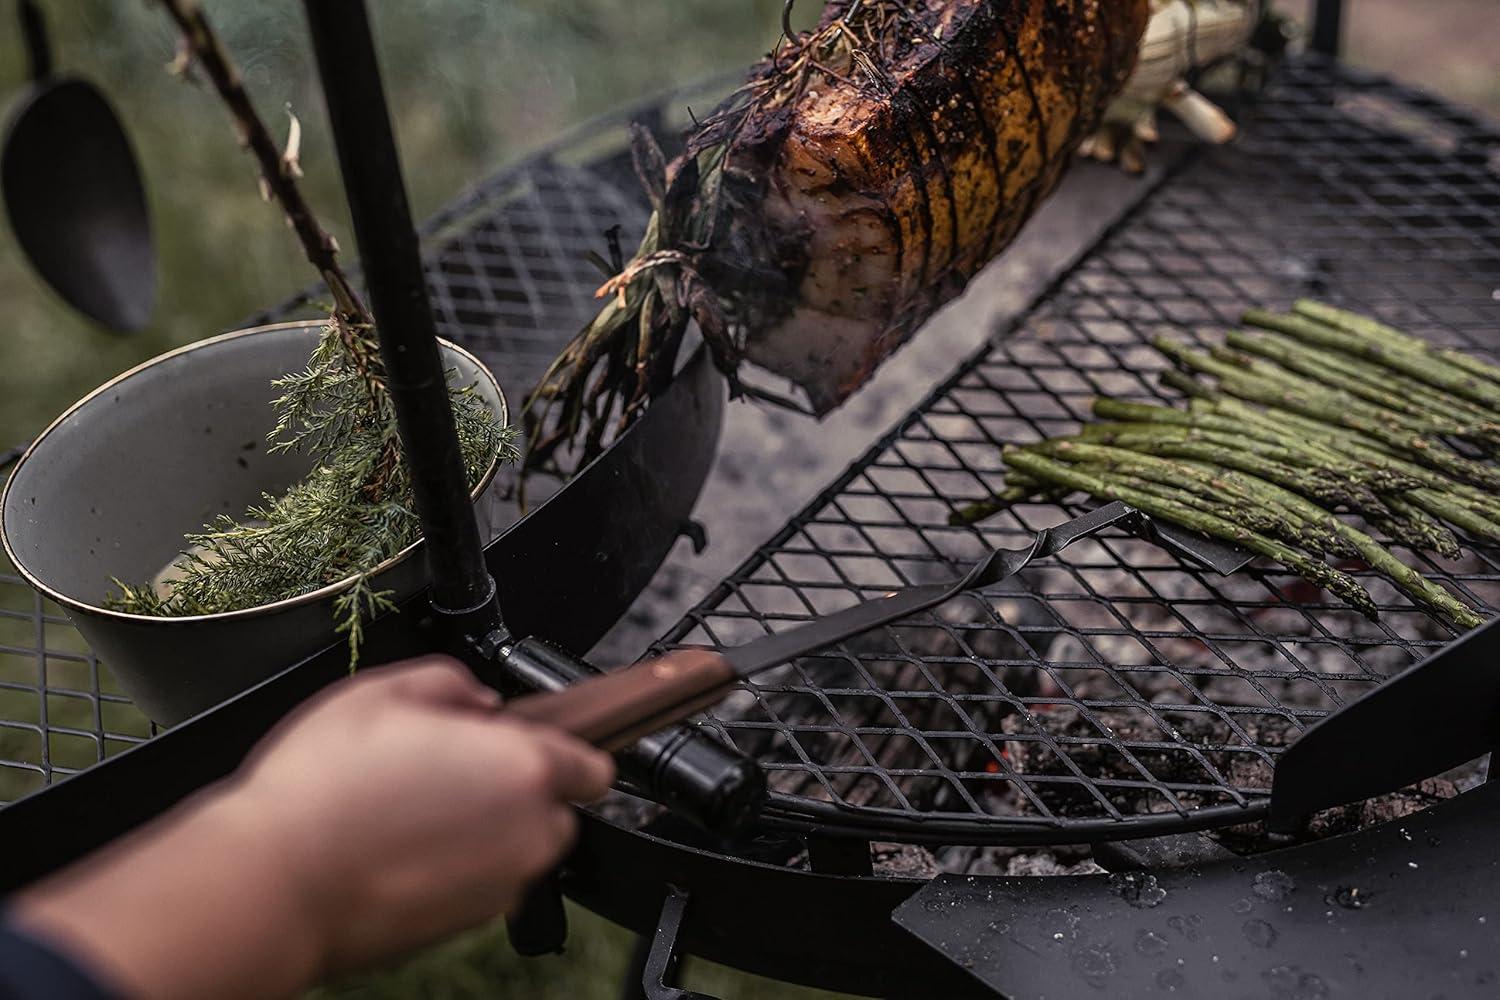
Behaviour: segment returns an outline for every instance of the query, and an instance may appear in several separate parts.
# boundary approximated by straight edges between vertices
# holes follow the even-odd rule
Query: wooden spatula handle
[[[506,704],[501,715],[559,728],[606,750],[616,750],[716,702],[737,675],[724,656],[707,650],[682,650],[576,683],[562,690],[520,697]]]

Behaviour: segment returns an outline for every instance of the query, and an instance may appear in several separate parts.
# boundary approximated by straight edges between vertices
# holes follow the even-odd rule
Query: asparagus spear
[[[1329,376],[1339,379],[1353,391],[1353,384],[1359,384],[1404,399],[1433,415],[1450,415],[1461,422],[1500,427],[1500,412],[1489,410],[1479,404],[1443,391],[1420,381],[1370,362],[1335,351],[1324,350],[1272,331],[1258,331],[1255,335],[1245,331],[1230,331],[1225,341],[1243,350],[1262,353],[1277,360],[1283,357],[1308,359]]]
[[[1413,501],[1403,497],[1386,497],[1385,502],[1399,520],[1384,527],[1393,537],[1404,540],[1420,549],[1431,551],[1450,559],[1457,559],[1462,553],[1457,539],[1449,529],[1429,511]]]
[[[1009,485],[1010,481],[1007,477],[1007,486],[986,499],[962,507],[950,514],[948,520],[949,525],[956,526],[972,525],[989,517],[1017,503],[1022,503],[1038,494],[1038,488],[1028,485]]]
[[[1012,470],[1007,474],[1005,487],[985,499],[964,506],[949,514],[948,524],[952,526],[966,526],[978,523],[1016,504],[1041,497],[1056,498],[1063,492],[1058,487],[1044,483],[1024,474]]]
[[[1431,354],[1469,373],[1500,384],[1500,366],[1493,365],[1462,351],[1437,346],[1373,319],[1312,300],[1302,299],[1293,304],[1294,312],[1333,328],[1381,341],[1394,347]]]
[[[1111,421],[1160,424],[1192,428],[1235,436],[1240,446],[1251,447],[1262,444],[1274,447],[1291,447],[1303,452],[1311,460],[1320,464],[1336,465],[1342,460],[1338,454],[1313,442],[1300,439],[1288,440],[1286,435],[1257,426],[1247,427],[1242,421],[1195,409],[1182,410],[1169,407],[1120,401],[1107,397],[1096,397],[1093,406],[1094,414]]]
[[[1182,418],[1179,422],[1098,422],[1084,425],[1079,436],[1103,443],[1114,443],[1129,448],[1148,438],[1206,444],[1233,449],[1290,467],[1308,469],[1311,476],[1348,484],[1353,489],[1366,488],[1377,493],[1400,492],[1421,485],[1418,481],[1395,470],[1356,462],[1314,441],[1257,423],[1249,425],[1205,414],[1163,409]],[[1215,429],[1226,425],[1238,427],[1234,433]]]
[[[1174,488],[1183,494],[1195,494],[1217,500],[1238,514],[1245,511],[1265,510],[1287,529],[1280,535],[1284,540],[1314,551],[1338,555],[1357,556],[1357,551],[1343,539],[1320,524],[1311,523],[1297,510],[1280,501],[1273,485],[1250,476],[1200,463],[1177,461],[1072,439],[1053,439],[1031,446],[1031,450],[1046,457],[1072,463],[1081,463],[1148,480]]]
[[[1371,620],[1378,620],[1378,612],[1371,596],[1354,578],[1281,542],[1209,513],[1120,485],[1106,475],[1088,472],[1029,451],[1009,447],[1003,455],[1007,464],[1036,476],[1101,498],[1120,499],[1149,514],[1206,534],[1233,542],[1278,562],[1305,579],[1339,596]]]
[[[1455,365],[1446,359],[1427,353],[1397,349],[1388,344],[1330,327],[1300,315],[1281,315],[1254,308],[1246,312],[1242,320],[1250,325],[1273,330],[1375,362],[1418,379],[1428,384],[1482,404],[1490,408],[1500,408],[1500,385]]]
[[[1475,537],[1500,543],[1500,523],[1487,516],[1487,512],[1464,503],[1449,495],[1427,488],[1410,491],[1407,497],[1411,502],[1437,517],[1461,528]]]
[[[1286,433],[1299,434],[1317,440],[1366,464],[1390,469],[1408,477],[1433,493],[1440,494],[1489,518],[1500,520],[1500,500],[1487,493],[1385,450],[1373,439],[1356,432],[1323,424],[1275,407],[1257,410],[1240,400],[1226,398],[1210,404],[1226,415],[1238,416],[1248,423],[1263,422],[1284,428]],[[1500,537],[1481,532],[1482,536],[1500,541]],[[1450,518],[1451,522],[1470,530],[1474,530]],[[1424,506],[1433,513],[1430,499]]]
[[[1418,431],[1459,437],[1492,444],[1500,443],[1500,425],[1465,421],[1435,410],[1415,397],[1349,377],[1348,373],[1324,362],[1313,351],[1300,350],[1289,342],[1270,336],[1254,336],[1237,331],[1226,334],[1226,349],[1254,354],[1273,361],[1285,368],[1337,390],[1345,391],[1380,408],[1409,418],[1404,423]],[[1250,370],[1256,373],[1268,371],[1263,365],[1251,365]]]
[[[1175,368],[1168,368],[1160,373],[1159,378],[1163,385],[1176,390],[1191,398],[1198,399],[1211,399],[1217,396],[1217,392],[1188,373]]]
[[[1475,627],[1483,621],[1473,610],[1446,590],[1400,560],[1371,536],[1288,490],[1282,489],[1271,483],[1261,482],[1258,490],[1275,506],[1296,512],[1309,522],[1344,540],[1373,568],[1380,572],[1417,603],[1445,615],[1464,628]],[[1059,477],[1056,469],[1016,460],[1009,448],[1003,458],[1009,466],[1022,469],[1039,478],[1049,478],[1064,485],[1087,490],[1076,478],[1070,482]],[[1222,528],[1210,522],[1189,523],[1169,514],[1160,515],[1188,527],[1234,540],[1238,539],[1222,534]],[[1039,461],[1059,465],[1043,455],[1032,453]],[[1123,495],[1107,494],[1112,498],[1123,499],[1137,506],[1134,501]],[[1233,528],[1233,524],[1221,518],[1212,518]],[[1301,573],[1302,569],[1282,560],[1285,564]],[[1268,553],[1246,543],[1254,552]],[[1108,482],[1095,475],[1095,480],[1104,485]],[[1197,511],[1205,517],[1213,517]]]
[[[1356,510],[1378,510],[1381,506],[1379,498],[1367,485],[1323,468],[1299,468],[1248,450],[1209,441],[1183,440],[1169,432],[1152,429],[1098,436],[1095,441],[1107,441],[1122,448],[1147,454],[1193,460],[1240,471],[1308,495],[1324,503],[1347,506]]]
[[[1164,337],[1158,337],[1152,341],[1160,350],[1192,369],[1220,377],[1220,391],[1245,399],[1291,410],[1318,420],[1359,431],[1395,448],[1410,452],[1424,464],[1462,480],[1491,489],[1500,489],[1500,473],[1480,463],[1459,456],[1439,441],[1405,431],[1396,430],[1333,402],[1293,390],[1277,382],[1247,374],[1238,368]]]
[[[1434,435],[1469,436],[1475,430],[1448,417],[1416,416],[1362,399],[1342,386],[1329,386],[1319,381],[1304,377],[1268,360],[1260,359],[1226,345],[1215,345],[1209,352],[1211,357],[1239,369],[1242,373],[1284,386],[1287,390],[1312,397],[1337,406],[1360,418],[1419,435]]]

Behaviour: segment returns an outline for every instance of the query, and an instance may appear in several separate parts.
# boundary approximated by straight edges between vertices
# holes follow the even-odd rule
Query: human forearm
[[[290,995],[315,981],[324,949],[302,888],[283,864],[270,817],[255,808],[230,785],[200,795],[117,845],[27,890],[12,903],[11,916],[18,927],[48,939],[83,964],[101,981],[129,996],[176,998]]]
[[[554,866],[574,836],[576,821],[570,802],[591,800],[605,793],[614,774],[609,758],[564,734],[497,716],[500,699],[455,661],[434,657],[362,673],[332,686],[286,718],[233,776],[124,840],[12,900],[12,921],[82,963],[100,982],[128,995],[178,999],[287,995],[329,974],[360,968],[479,924],[515,906],[528,883]]]

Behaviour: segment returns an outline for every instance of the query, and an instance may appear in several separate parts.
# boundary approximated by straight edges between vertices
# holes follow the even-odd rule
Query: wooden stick
[[[239,142],[256,160],[265,191],[280,204],[307,257],[328,284],[341,313],[351,322],[373,327],[373,321],[336,258],[339,248],[335,239],[322,226],[295,182],[295,168],[283,161],[282,154],[246,92],[238,69],[196,0],[159,0],[177,25],[188,48],[209,77],[234,120]]]

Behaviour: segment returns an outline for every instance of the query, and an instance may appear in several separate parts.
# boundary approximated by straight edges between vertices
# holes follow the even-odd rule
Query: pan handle
[[[35,0],[19,0],[19,13],[23,38],[30,65],[30,77],[35,82],[41,82],[52,74],[52,57],[44,18]]]
[[[615,751],[715,703],[738,676],[726,658],[710,650],[681,650],[579,682],[557,691],[524,696],[507,703],[501,710],[502,717],[557,727],[604,750]]]

